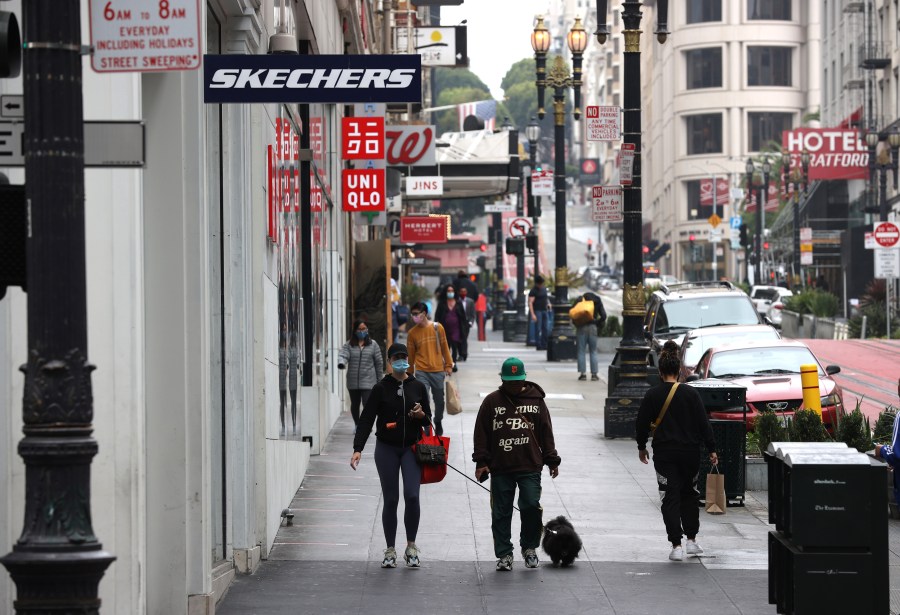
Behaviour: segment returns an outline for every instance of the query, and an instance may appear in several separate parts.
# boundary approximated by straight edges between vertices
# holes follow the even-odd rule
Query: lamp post
[[[532,188],[531,172],[527,178],[528,202],[528,212],[532,219],[532,232],[534,233],[533,244],[534,259],[533,270],[533,275],[538,275],[540,270],[540,255],[538,237],[538,226],[540,214],[540,197],[536,197],[533,193]],[[532,167],[535,171],[538,167],[537,146],[541,132],[541,127],[535,116],[532,116],[530,121],[526,128],[526,134],[529,144],[529,154],[532,161]]]
[[[28,208],[27,333],[28,355],[24,368],[23,438],[17,449],[25,464],[24,530],[9,553],[0,559],[16,585],[17,595],[14,606],[18,614],[70,613],[95,614],[99,612],[98,584],[115,557],[104,550],[93,530],[91,519],[91,464],[99,446],[92,436],[93,408],[91,374],[95,367],[88,362],[88,332],[85,251],[84,159],[80,1],[60,0],[48,11],[44,3],[23,2],[24,41],[25,167]]]
[[[573,59],[573,70],[571,75],[562,56],[556,56],[549,73],[546,73],[546,56],[550,41],[549,32],[544,25],[543,17],[539,17],[531,38],[536,58],[536,69],[538,96],[538,117],[544,118],[544,95],[546,86],[553,87],[555,168],[554,177],[556,223],[555,236],[556,261],[553,329],[548,340],[547,355],[549,361],[557,361],[575,358],[575,344],[574,331],[569,317],[566,215],[565,149],[565,90],[572,86],[574,94],[574,120],[580,120],[582,54],[587,44],[587,34],[582,25],[580,17],[576,17],[574,25],[567,35],[567,43]]]
[[[792,189],[793,241],[792,249],[793,275],[803,279],[802,273],[800,239],[800,223],[799,205],[800,191],[806,192],[808,179],[809,155],[805,150],[801,155],[802,174],[799,181],[794,181],[791,166],[792,157],[790,153],[783,153],[782,158],[783,186],[792,185]]]
[[[624,277],[622,306],[623,336],[613,362],[609,369],[609,390],[604,413],[606,437],[634,437],[634,423],[641,400],[648,387],[647,374],[648,345],[643,332],[645,308],[642,267],[641,155],[641,66],[640,62],[641,4],[638,0],[625,0],[622,4],[622,18],[624,26],[623,85],[624,95],[623,142],[634,144],[633,176],[631,185],[623,186],[623,223]],[[668,34],[667,23],[668,0],[656,0],[657,27],[655,32],[660,43],[664,43]],[[604,44],[610,33],[607,23],[607,0],[597,0],[598,42]]]
[[[524,252],[516,256],[516,312],[513,341],[519,343],[523,343],[526,341],[528,324],[525,312],[525,298],[524,294],[525,280],[525,256]],[[516,194],[516,216],[521,218],[524,214],[524,205],[520,186]],[[501,127],[503,131],[516,133],[514,137],[518,142],[517,131],[513,131],[513,126],[508,117],[504,121]],[[505,322],[503,326],[507,326]]]
[[[887,173],[889,169],[893,172],[893,185],[895,192],[898,188],[898,164],[900,144],[900,132],[895,128],[888,132],[879,132],[875,130],[871,130],[866,133],[865,139],[869,149],[869,165],[870,181],[874,180],[876,168],[880,171],[879,180],[879,199],[878,208],[880,221],[886,222],[888,217],[887,186]],[[876,154],[878,144],[882,141],[887,141],[891,152],[885,155],[879,160]]]

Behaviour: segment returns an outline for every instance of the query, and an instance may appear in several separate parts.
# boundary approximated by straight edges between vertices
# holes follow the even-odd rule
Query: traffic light
[[[742,225],[740,228],[740,245],[746,249],[751,247],[751,244],[747,225]]]
[[[515,238],[511,237],[506,239],[506,253],[509,255],[520,256],[524,255],[525,243],[524,238],[516,237]]]
[[[533,232],[528,234],[525,238],[526,246],[529,250],[533,252],[537,250],[538,246],[537,237],[536,233]]]
[[[476,259],[476,265],[482,269],[486,269],[487,261],[485,256],[478,256]]]
[[[689,243],[692,250],[695,244],[695,236],[693,233],[689,235]]]
[[[479,246],[479,250],[482,252],[486,252],[488,248],[486,243],[481,243]]]
[[[763,244],[763,248],[764,250],[768,250],[769,248],[769,242],[767,241],[766,240]]]

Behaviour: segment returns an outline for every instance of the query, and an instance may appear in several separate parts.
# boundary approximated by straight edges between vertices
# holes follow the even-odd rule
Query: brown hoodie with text
[[[545,394],[541,387],[535,383],[526,380],[524,389],[515,397],[499,389],[489,394],[482,403],[477,416],[474,433],[474,449],[472,457],[477,467],[488,466],[493,474],[503,474],[523,472],[540,472],[544,464],[553,469],[561,464],[561,460],[556,451],[550,414],[544,400]]]

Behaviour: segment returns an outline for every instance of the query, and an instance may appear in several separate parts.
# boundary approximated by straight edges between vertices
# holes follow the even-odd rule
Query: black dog
[[[542,547],[552,560],[554,567],[558,567],[560,564],[564,567],[571,565],[577,557],[582,547],[582,542],[569,520],[564,516],[559,516],[545,524]]]

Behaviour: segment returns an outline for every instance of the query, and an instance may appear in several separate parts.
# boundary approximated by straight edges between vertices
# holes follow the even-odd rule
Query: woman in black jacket
[[[656,425],[653,432],[653,460],[662,501],[661,509],[669,541],[673,545],[668,559],[681,562],[685,555],[700,555],[704,550],[695,542],[699,528],[699,493],[697,489],[701,446],[705,449],[713,466],[718,463],[714,436],[702,399],[695,389],[688,385],[679,385],[677,379],[681,365],[677,343],[670,340],[665,343],[659,357],[659,372],[662,382],[648,390],[643,399],[636,420],[636,438],[641,463],[648,464],[649,456],[646,446],[652,423]],[[682,549],[681,540],[683,533],[687,538],[686,548]]]
[[[392,372],[373,387],[363,410],[354,440],[354,450],[350,462],[351,467],[356,471],[363,449],[374,424],[376,428],[376,445],[374,457],[381,484],[384,501],[382,523],[387,546],[382,564],[382,568],[395,568],[397,556],[395,546],[399,497],[399,475],[402,474],[405,506],[404,522],[407,540],[404,558],[408,567],[419,567],[419,554],[415,542],[420,516],[419,496],[421,471],[411,447],[421,439],[423,427],[430,424],[431,416],[427,387],[406,372],[409,368],[407,346],[394,343],[387,353]]]
[[[467,316],[462,301],[459,301],[455,291],[455,287],[451,284],[446,286],[439,296],[438,305],[435,312],[435,321],[441,324],[444,328],[454,364],[452,371],[457,372],[456,363],[462,347],[462,343],[468,335],[469,327]]]

